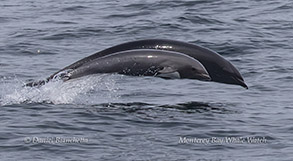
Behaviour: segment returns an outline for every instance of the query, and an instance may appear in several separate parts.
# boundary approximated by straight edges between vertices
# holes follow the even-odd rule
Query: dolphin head
[[[204,67],[202,68],[197,67],[193,66],[189,66],[187,69],[188,72],[189,70],[190,75],[188,77],[192,79],[196,79],[200,80],[207,81],[211,80],[211,77],[210,76]]]
[[[223,75],[224,74],[226,79],[219,79],[219,82],[226,83],[230,84],[239,85],[247,89],[248,89],[248,87],[245,83],[243,78],[236,68],[231,64],[232,65],[230,69],[231,70],[225,70],[224,68],[223,72],[224,71]]]
[[[247,89],[248,89],[248,87],[245,83],[243,78],[235,66],[233,66],[230,62],[226,61],[226,64],[223,66],[218,66],[215,64],[211,65],[207,65],[205,66],[207,69],[211,77],[211,80],[217,82],[229,84],[239,85]]]
[[[184,67],[179,70],[180,76],[181,78],[196,79],[200,80],[207,81],[211,80],[211,78],[209,74],[205,68],[199,61],[195,60],[192,61],[194,62],[187,63]]]

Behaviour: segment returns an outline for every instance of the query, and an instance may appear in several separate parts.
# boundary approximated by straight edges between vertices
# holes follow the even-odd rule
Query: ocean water
[[[180,1],[174,0],[167,1],[151,0],[120,1],[92,0],[65,0],[61,1],[43,0],[2,0],[0,6],[0,152],[0,160],[152,160],[191,160],[208,161],[231,160],[293,160],[293,100],[293,9],[293,2],[289,0],[244,0],[240,1],[184,0]],[[204,46],[216,51],[235,65],[242,74],[249,88],[248,90],[238,86],[192,80],[166,80],[150,77],[133,77],[118,75],[92,75],[64,83],[60,82],[51,82],[40,88],[26,88],[22,86],[27,81],[42,79],[62,68],[78,60],[108,47],[129,41],[148,38],[161,38],[179,40]]]

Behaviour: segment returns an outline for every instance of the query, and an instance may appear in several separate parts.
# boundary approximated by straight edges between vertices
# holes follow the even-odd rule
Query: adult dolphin
[[[214,51],[211,50],[204,47],[188,43],[173,40],[161,39],[147,39],[145,40],[141,40],[129,42],[114,46],[98,52],[94,54],[84,58],[72,64],[57,72],[57,73],[66,69],[75,69],[83,64],[94,60],[100,57],[122,51],[137,49],[152,49],[174,51],[183,53],[192,57],[196,59],[205,67],[208,72],[210,76],[212,81],[229,84],[239,85],[243,87],[248,89],[248,87],[245,83],[243,78],[237,69],[230,62]],[[52,75],[53,77],[56,73]]]
[[[52,79],[56,78],[61,79],[65,81],[76,78],[92,74],[103,73],[115,73],[134,76],[155,76],[164,78],[169,79],[182,79],[186,78],[188,79],[209,80],[211,79],[208,73],[202,64],[197,60],[187,55],[180,53],[172,51],[168,51],[149,49],[141,49],[137,50],[130,50],[118,52],[94,59],[94,60],[85,62],[77,67],[68,69],[69,68],[64,69],[44,81],[28,83],[27,86],[37,86],[42,85]]]

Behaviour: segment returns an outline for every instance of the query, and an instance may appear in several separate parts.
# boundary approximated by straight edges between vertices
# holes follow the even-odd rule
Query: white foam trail
[[[112,75],[93,75],[91,76],[83,77],[79,79],[71,80],[66,82],[60,81],[53,81],[46,84],[39,88],[35,87],[23,87],[23,83],[17,79],[11,80],[2,80],[0,83],[0,90],[1,88],[0,97],[0,105],[18,104],[25,103],[42,103],[65,104],[95,104],[106,103],[117,99],[120,97],[115,93],[118,89],[116,83],[116,79],[120,79],[122,76]]]

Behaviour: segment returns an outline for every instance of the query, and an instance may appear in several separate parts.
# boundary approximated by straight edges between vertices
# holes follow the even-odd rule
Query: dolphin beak
[[[200,74],[199,77],[200,75],[200,80],[206,81],[210,81],[211,80],[211,76],[210,78],[209,74]]]
[[[237,77],[233,77],[233,78],[237,83],[239,85],[247,89],[248,89],[248,87],[245,83],[244,80]]]

